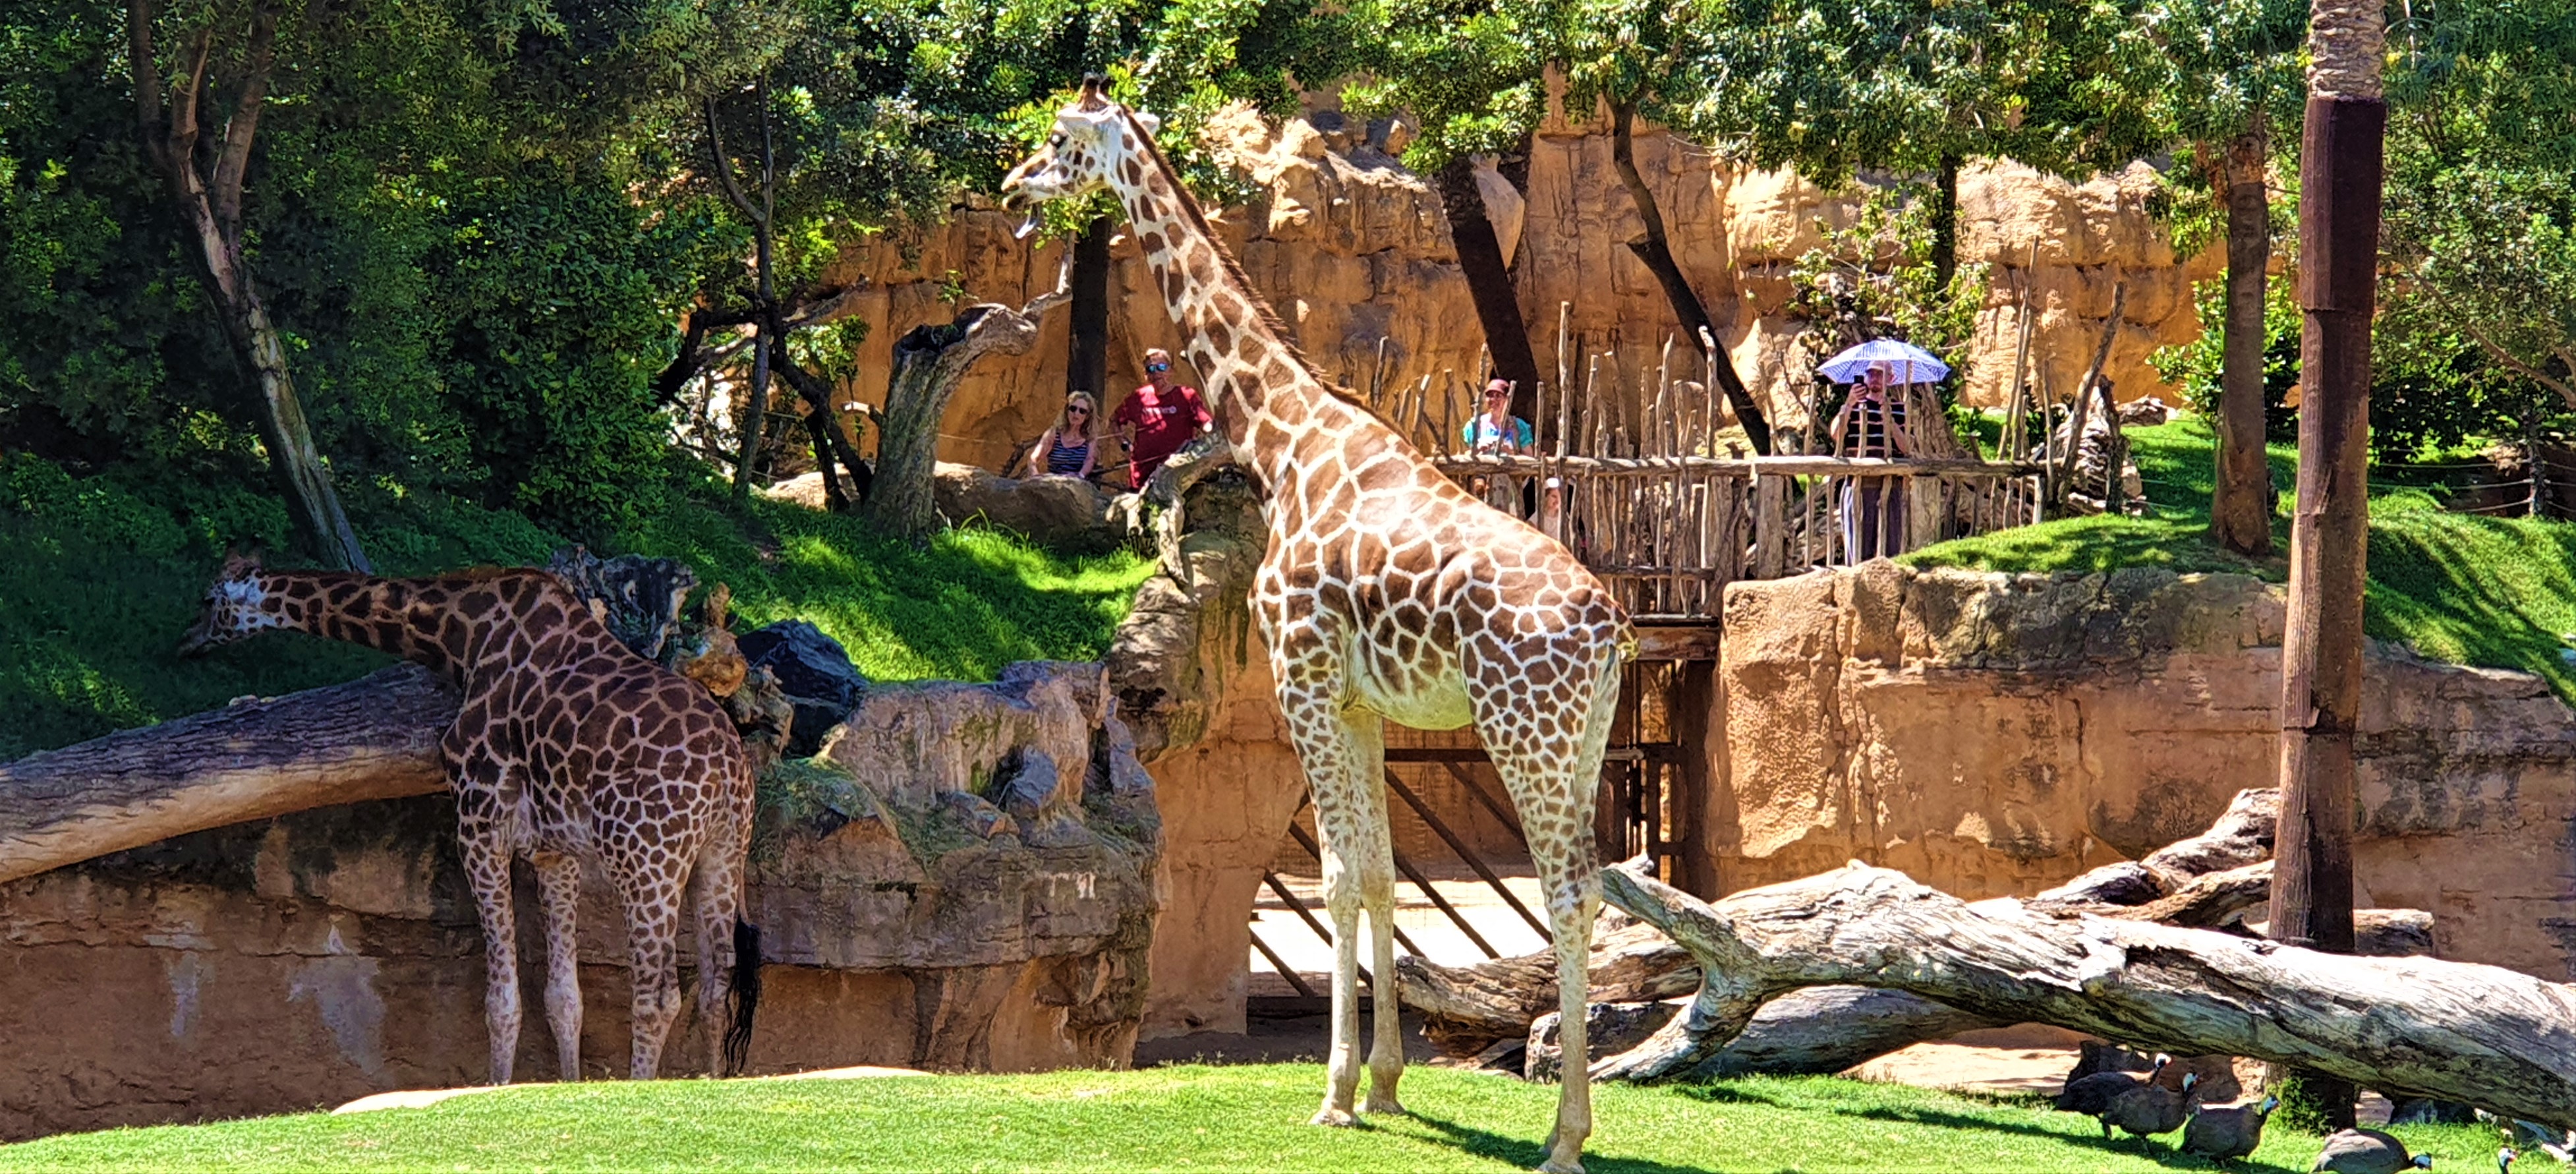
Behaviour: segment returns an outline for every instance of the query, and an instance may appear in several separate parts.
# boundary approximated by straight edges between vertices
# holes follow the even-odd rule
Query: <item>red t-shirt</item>
[[[1111,424],[1120,427],[1134,427],[1135,437],[1131,460],[1131,487],[1140,487],[1170,456],[1213,421],[1197,390],[1182,385],[1161,392],[1148,382],[1123,400],[1112,413]]]

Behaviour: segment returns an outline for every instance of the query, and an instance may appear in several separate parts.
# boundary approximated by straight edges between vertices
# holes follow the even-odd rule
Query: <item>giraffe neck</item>
[[[1329,433],[1344,440],[1376,430],[1387,445],[1404,446],[1402,439],[1366,411],[1334,394],[1309,370],[1236,266],[1177,176],[1130,117],[1127,121],[1126,162],[1110,180],[1172,319],[1183,329],[1185,354],[1206,379],[1213,409],[1238,460],[1269,488],[1290,484],[1294,457],[1290,437]]]
[[[587,617],[560,587],[551,590],[542,573],[530,572],[404,579],[379,578],[347,572],[269,571],[261,574],[261,585],[273,602],[277,626],[374,648],[423,665],[458,683],[505,644],[541,641],[554,630],[580,627],[578,619]]]

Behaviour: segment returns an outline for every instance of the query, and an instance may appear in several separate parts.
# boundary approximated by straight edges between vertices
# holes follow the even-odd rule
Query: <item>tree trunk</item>
[[[319,454],[293,382],[280,335],[265,308],[242,252],[241,191],[271,71],[278,12],[266,3],[254,9],[234,113],[224,126],[211,181],[198,170],[199,108],[207,90],[215,37],[211,28],[199,29],[190,41],[185,74],[165,97],[157,70],[150,0],[132,0],[129,10],[129,40],[140,129],[148,152],[162,174],[176,215],[189,229],[200,270],[231,348],[255,389],[254,410],[274,475],[299,533],[326,562],[345,569],[372,571]]]
[[[1540,378],[1516,291],[1476,180],[1473,160],[1463,154],[1452,158],[1435,177],[1463,275],[1479,319],[1496,375],[1514,383],[1511,414],[1531,421],[1552,440],[1553,422],[1538,419],[1536,392]]]
[[[2368,404],[2386,110],[2379,83],[2383,12],[2375,0],[2316,0],[2311,17],[2309,90],[2303,145],[2299,295],[2304,315],[2297,508],[2292,530],[2287,620],[2284,642],[2280,776],[2283,798],[2270,932],[2275,939],[2328,952],[2348,952],[2353,940],[2354,737],[2360,700],[2367,520],[2366,487]],[[2351,1074],[2315,1064],[2322,1074],[2300,1082],[2330,1125],[2349,1126],[2353,1115]]]
[[[2185,1055],[2229,1055],[2292,1064],[2399,1094],[2472,1103],[2545,1124],[2576,1125],[2576,1059],[2563,1042],[2576,1032],[2576,989],[2495,967],[2420,958],[2356,958],[2140,921],[2052,915],[2007,899],[1970,905],[1889,870],[1855,864],[1825,875],[1736,894],[1712,905],[1657,882],[1633,864],[1603,872],[1607,901],[1663,929],[1698,958],[1704,982],[1690,1008],[1645,1044],[1596,1065],[1595,1078],[1656,1079],[1689,1072],[1739,1033],[1764,1003],[1787,990],[1836,984],[1902,990],[1996,1021],[2045,1023]]]
[[[2073,476],[2088,424],[2087,418],[2095,392],[2093,386],[2105,369],[2125,309],[2126,284],[2124,279],[2115,282],[2112,306],[2084,375],[2078,381],[2066,426],[2068,435],[2059,455],[2059,463],[2051,478],[2051,496],[2062,504],[2075,486]]]
[[[264,701],[251,701],[0,764],[0,883],[187,833],[316,807],[437,792],[448,786],[437,743],[456,715],[457,697],[428,670],[405,664],[351,682]]]
[[[1070,322],[1070,346],[1066,392],[1086,392],[1094,398],[1095,413],[1107,410],[1111,248],[1116,226],[1108,216],[1096,217],[1070,247],[1072,251]]]
[[[751,490],[766,429],[772,352],[765,329],[754,327],[762,334],[754,340],[752,371],[744,402],[738,416],[738,447],[733,487],[737,499],[747,499]]]
[[[804,370],[786,349],[792,326],[773,305],[768,312],[764,335],[773,345],[771,368],[809,405],[805,420],[818,468],[825,484],[827,510],[837,513],[850,512],[866,500],[873,486],[872,471],[851,445],[831,404],[831,387],[822,378]],[[836,463],[848,479],[846,487],[834,470]]]
[[[2252,558],[2271,554],[2272,485],[2265,450],[2265,292],[2270,246],[2266,161],[2267,141],[2259,123],[2229,144],[2222,173],[2227,201],[2227,269],[2220,407],[2215,420],[2218,443],[2212,510],[2212,534],[2224,549]]]
[[[1634,111],[1632,106],[1613,103],[1613,162],[1641,220],[1643,236],[1627,245],[1658,279],[1687,337],[1717,339],[1716,329],[1670,253],[1659,207],[1634,162],[1632,128]],[[1713,373],[1728,403],[1747,432],[1748,442],[1758,455],[1773,454],[1771,431],[1763,412],[1740,379],[1723,349],[1714,351]]]
[[[940,525],[933,498],[939,427],[949,401],[971,365],[987,353],[1026,354],[1036,343],[1039,318],[1047,307],[1069,295],[1061,287],[1018,310],[988,303],[966,307],[951,324],[917,326],[895,344],[874,486],[863,516],[883,531],[918,536]]]
[[[1946,293],[1951,287],[1957,268],[1958,181],[1963,162],[1959,156],[1945,153],[1939,160],[1935,198],[1930,227],[1932,234],[1930,260],[1934,270],[1938,290]]]

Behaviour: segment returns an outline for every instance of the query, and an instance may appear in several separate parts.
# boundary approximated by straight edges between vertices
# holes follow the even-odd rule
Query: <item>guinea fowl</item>
[[[2190,1114],[2193,1101],[2192,1091],[2198,1079],[2197,1073],[2185,1073],[2179,1091],[2150,1083],[2115,1096],[2101,1117],[2106,1127],[2116,1127],[2133,1135],[2143,1137],[2167,1133],[2182,1127]]]
[[[2510,1174],[2511,1165],[2519,1156],[2518,1152],[2510,1147],[2505,1147],[2499,1150],[2497,1161],[2500,1174]]]
[[[2144,1075],[2113,1071],[2096,1072],[2071,1079],[2053,1102],[2053,1107],[2060,1111],[2079,1113],[2100,1118],[2107,1112],[2113,1100],[2121,1095],[2147,1086],[2172,1059],[2169,1055],[2157,1054],[2151,1069]],[[2111,1137],[2111,1124],[2103,1120],[2104,1137]]]
[[[2431,1169],[2431,1155],[2410,1155],[2402,1143],[2388,1134],[2369,1129],[2346,1129],[2329,1136],[2312,1170],[2337,1174],[2396,1174],[2409,1168]]]
[[[2226,1161],[2249,1155],[2258,1147],[2267,1116],[2280,1104],[2278,1096],[2266,1096],[2259,1105],[2196,1109],[2188,1121],[2180,1148],[2184,1152],[2215,1161]]]

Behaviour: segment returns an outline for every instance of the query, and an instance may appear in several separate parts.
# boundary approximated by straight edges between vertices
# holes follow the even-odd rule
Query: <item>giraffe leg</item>
[[[1592,1129],[1587,1031],[1588,955],[1592,928],[1600,907],[1600,884],[1588,841],[1578,860],[1542,859],[1538,868],[1545,894],[1559,974],[1562,1054],[1560,1102],[1557,1117],[1546,1146],[1548,1154],[1539,1169],[1547,1174],[1582,1174],[1581,1150]],[[1583,830],[1588,837],[1590,820],[1585,819]]]
[[[546,1012],[556,1042],[560,1080],[581,1080],[580,1049],[583,1007],[578,978],[577,921],[581,875],[579,860],[568,855],[549,853],[532,856],[543,914],[546,920],[547,957]]]
[[[1593,826],[1602,759],[1617,703],[1619,664],[1615,651],[1594,663],[1573,662],[1541,640],[1513,646],[1478,646],[1467,667],[1478,731],[1518,810],[1545,896],[1560,987],[1562,1070],[1559,1108],[1540,1170],[1549,1174],[1582,1174],[1581,1153],[1592,1127],[1586,1027],[1589,945],[1601,898]],[[1552,688],[1531,691],[1525,684],[1524,667],[1544,662],[1554,669]]]
[[[486,1015],[490,1054],[490,1083],[503,1086],[511,1082],[522,1019],[518,974],[510,854],[494,833],[461,827],[460,848],[469,883],[476,900],[481,928],[485,937],[487,978]]]
[[[1361,894],[1349,857],[1351,836],[1325,816],[1325,808],[1317,807],[1326,902],[1334,936],[1334,969],[1331,979],[1330,1019],[1331,1029],[1325,1101],[1312,1120],[1312,1124],[1346,1126],[1358,1123],[1354,1113],[1360,1075],[1357,1001]]]
[[[695,900],[698,976],[697,1013],[706,1052],[707,1071],[712,1075],[733,1075],[724,1055],[724,1040],[728,1029],[727,1000],[736,961],[735,926],[741,912],[743,854],[733,837],[718,837],[700,856],[692,886]]]
[[[521,1000],[517,970],[515,915],[512,874],[512,816],[503,797],[512,790],[509,767],[485,751],[479,740],[490,719],[481,704],[469,704],[441,739],[441,757],[457,799],[457,830],[460,855],[485,939],[487,980],[486,1013],[492,1085],[511,1083],[522,1021]]]
[[[630,868],[619,884],[625,894],[630,935],[630,967],[633,981],[630,1079],[649,1080],[657,1075],[661,1053],[681,1008],[677,966],[677,930],[681,920],[680,901],[686,879],[666,868],[661,875],[640,875]]]
[[[1394,867],[1385,804],[1383,718],[1367,711],[1347,710],[1342,713],[1346,742],[1353,750],[1350,772],[1358,826],[1382,830],[1353,852],[1359,869],[1360,899],[1367,915],[1371,948],[1372,1042],[1368,1058],[1369,1090],[1362,1112],[1374,1114],[1403,1114],[1396,1090],[1405,1066],[1400,1008],[1394,970]]]
[[[1328,1054],[1326,1095],[1312,1123],[1339,1126],[1352,1125],[1360,1073],[1357,1007],[1358,935],[1362,896],[1354,865],[1366,857],[1370,830],[1362,825],[1349,782],[1357,749],[1340,707],[1342,677],[1328,638],[1310,623],[1273,624],[1268,635],[1281,709],[1313,795],[1322,850],[1325,897],[1333,927],[1334,967],[1331,979],[1331,1042]],[[1385,832],[1381,821],[1374,834],[1382,838]]]

